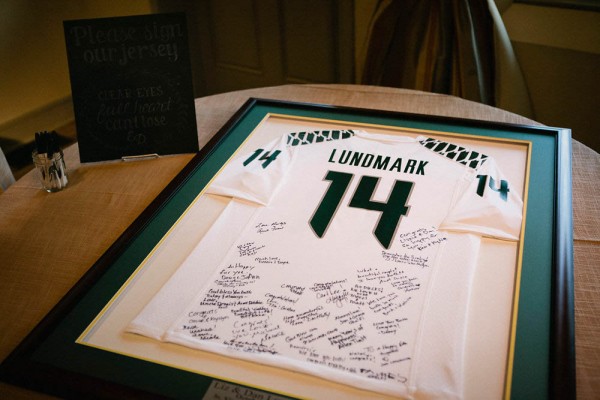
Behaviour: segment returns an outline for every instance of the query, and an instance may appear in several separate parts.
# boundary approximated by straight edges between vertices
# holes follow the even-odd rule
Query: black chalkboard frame
[[[160,155],[198,152],[198,146],[196,118],[186,19],[185,13],[170,13],[63,21],[80,158],[81,162],[96,162],[150,154]]]

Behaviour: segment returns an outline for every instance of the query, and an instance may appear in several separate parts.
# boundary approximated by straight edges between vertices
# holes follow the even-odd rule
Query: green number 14
[[[381,214],[374,231],[375,238],[388,250],[394,235],[397,230],[401,217],[406,215],[411,207],[406,204],[412,190],[413,182],[402,181],[396,180],[389,196],[386,202],[379,202],[371,200],[380,178],[368,176],[362,176],[356,189],[348,205],[349,207],[381,212]],[[353,178],[353,174],[333,171],[329,171],[324,179],[331,182],[329,187],[310,221],[311,227],[320,238],[324,236]]]

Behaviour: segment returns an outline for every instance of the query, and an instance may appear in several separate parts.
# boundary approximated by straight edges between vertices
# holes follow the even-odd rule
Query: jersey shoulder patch
[[[354,136],[354,131],[350,130],[324,130],[320,131],[301,132],[289,133],[287,136],[287,146],[290,147],[331,141],[336,140],[348,139]]]
[[[488,158],[488,156],[479,152],[468,149],[458,145],[432,138],[422,138],[418,142],[426,148],[445,157],[474,169],[478,169]]]

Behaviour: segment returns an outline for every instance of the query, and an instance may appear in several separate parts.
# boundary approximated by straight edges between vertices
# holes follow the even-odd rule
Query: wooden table
[[[26,174],[0,196],[0,359],[4,359],[133,221],[178,172],[192,159],[192,154],[169,156],[147,161],[80,164],[77,144],[64,149],[69,175],[69,185],[66,190],[51,194],[42,191],[33,173]],[[401,89],[347,85],[290,85],[233,92],[196,99],[196,108],[200,146],[204,145],[249,97],[266,98],[468,118],[522,124],[538,124],[533,121],[498,109],[454,97]],[[578,399],[593,399],[600,391],[600,253],[600,154],[573,140],[573,180],[577,383]],[[46,396],[0,383],[0,398],[29,398]]]

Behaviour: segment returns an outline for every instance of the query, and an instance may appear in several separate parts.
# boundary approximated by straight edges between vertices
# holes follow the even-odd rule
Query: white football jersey
[[[393,395],[453,398],[462,396],[462,365],[469,287],[478,255],[481,236],[518,241],[521,227],[522,201],[488,156],[437,139],[382,135],[348,130],[291,133],[269,145],[232,160],[208,187],[207,193],[232,198],[248,210],[245,217],[226,212],[203,239],[211,264],[206,270],[213,271],[206,284],[187,298],[193,300],[183,309],[169,311],[180,316],[166,330],[156,317],[157,305],[174,295],[177,284],[168,284],[132,323],[128,330],[178,344],[315,375],[341,383]],[[228,233],[226,228],[240,227]]]

